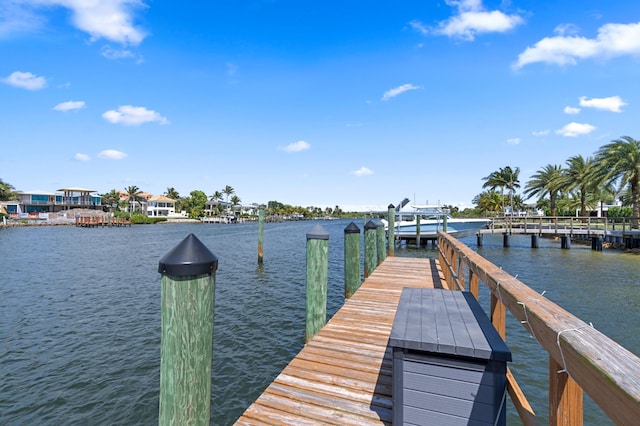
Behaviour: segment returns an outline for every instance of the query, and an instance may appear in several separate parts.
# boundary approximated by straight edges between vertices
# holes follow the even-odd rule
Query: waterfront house
[[[32,214],[58,212],[74,208],[97,209],[102,208],[100,195],[94,190],[76,187],[58,189],[56,193],[39,190],[33,191],[22,191],[18,193],[18,205],[11,206],[11,213],[18,214]]]
[[[185,217],[187,212],[176,213],[175,208],[176,200],[165,196],[151,196],[147,201],[146,212],[148,216],[159,217]]]

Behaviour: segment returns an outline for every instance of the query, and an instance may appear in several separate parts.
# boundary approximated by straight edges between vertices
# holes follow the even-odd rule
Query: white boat
[[[420,222],[420,235],[421,239],[436,239],[438,230],[442,230],[457,237],[461,237],[473,234],[490,224],[491,220],[484,218],[455,218],[451,216],[449,210],[436,205],[409,205],[406,199],[396,209],[394,221],[394,235],[396,238],[409,237],[416,237],[416,231],[417,219],[419,216]],[[382,219],[386,231],[388,231],[388,220]]]

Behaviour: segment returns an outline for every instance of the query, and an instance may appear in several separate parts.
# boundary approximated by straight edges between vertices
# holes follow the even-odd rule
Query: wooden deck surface
[[[315,337],[299,353],[264,392],[245,412],[237,421],[236,425],[313,425],[324,424],[347,425],[392,425],[391,377],[391,352],[387,345],[402,287],[442,288],[445,284],[436,259],[388,257],[373,273]]]

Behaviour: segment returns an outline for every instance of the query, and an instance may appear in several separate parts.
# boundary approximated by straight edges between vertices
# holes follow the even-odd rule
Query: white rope
[[[499,423],[500,417],[504,407],[506,404],[506,400],[507,390],[506,385],[504,391],[503,389],[503,394],[500,406],[496,417],[494,422],[494,426],[495,426]]]
[[[571,376],[567,369],[566,363],[563,352],[560,342],[560,337],[562,333],[573,331],[577,331],[584,328],[591,327],[593,328],[593,324],[589,323],[588,325],[586,324],[580,327],[568,329],[560,331],[557,335],[557,345],[559,349],[562,361],[563,367],[563,369],[557,371],[558,374],[563,373],[567,373],[571,378]]]

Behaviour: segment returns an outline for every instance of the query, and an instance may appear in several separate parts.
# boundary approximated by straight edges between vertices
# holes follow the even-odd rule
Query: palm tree
[[[634,139],[628,136],[623,136],[619,139],[617,139],[601,147],[595,154],[596,169],[595,176],[604,182],[613,184],[617,183],[620,190],[628,185],[631,192],[632,220],[632,227],[638,228],[638,219],[640,215],[640,141]]]
[[[506,187],[509,191],[511,208],[513,212],[513,197],[515,189],[520,187],[519,180],[519,174],[520,170],[517,166],[514,170],[509,166],[500,169],[483,178],[486,181],[482,188],[488,188],[492,190],[499,188],[501,189],[501,195],[503,199],[502,204],[502,209],[504,213],[504,190]]]
[[[581,154],[569,158],[566,162],[568,168],[563,170],[560,180],[560,184],[563,191],[574,192],[576,198],[579,202],[580,214],[582,218],[587,215],[587,203],[589,199],[589,195],[596,191],[598,184],[597,180],[594,176],[594,162],[592,157],[583,158]]]
[[[2,178],[1,180],[0,178],[0,201],[7,201],[15,199],[16,197],[15,189],[11,184],[3,182]]]
[[[174,190],[176,189],[172,187],[168,187],[165,193],[163,194],[167,197],[173,199],[177,201],[180,198],[179,195],[178,191]]]
[[[543,199],[547,194],[549,196],[551,216],[556,216],[556,204],[557,198],[562,186],[561,175],[562,177],[562,167],[559,165],[554,165],[548,164],[540,170],[536,172],[526,184],[524,192],[528,199],[537,194],[539,200]]]
[[[485,216],[487,212],[497,212],[501,207],[503,203],[504,198],[502,195],[493,190],[483,192],[475,197],[474,196],[473,203],[477,205],[477,207]]]
[[[223,194],[226,195],[226,202],[227,208],[228,210],[229,200],[229,196],[233,194],[234,194],[235,191],[234,188],[229,185],[226,185],[224,189],[222,191]]]
[[[132,214],[135,210],[135,203],[141,201],[141,195],[140,197],[141,192],[139,188],[134,185],[132,185],[126,188],[125,187],[125,192],[128,196],[129,205],[130,205]]]
[[[235,211],[235,209],[239,204],[240,206],[241,200],[237,195],[233,195],[231,198],[231,203]]]

